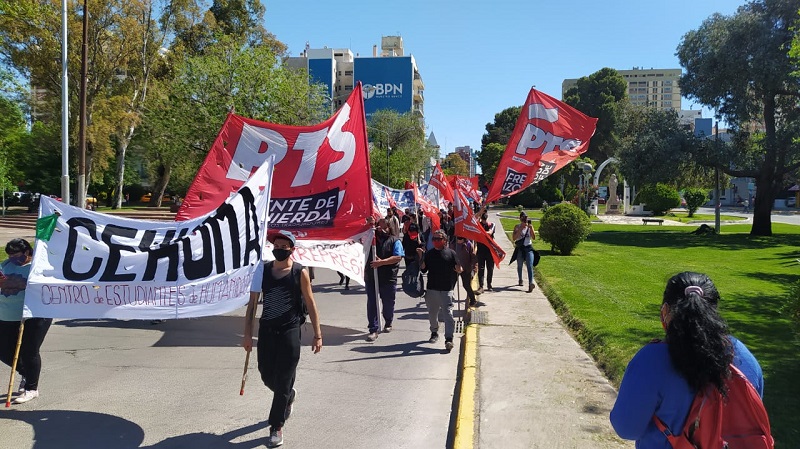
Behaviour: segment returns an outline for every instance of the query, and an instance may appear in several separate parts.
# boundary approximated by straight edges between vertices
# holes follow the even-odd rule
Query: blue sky
[[[604,67],[620,69],[643,68],[680,68],[675,50],[685,32],[698,28],[713,12],[729,15],[745,2],[741,0],[674,0],[663,2],[647,0],[564,0],[560,1],[478,0],[336,1],[262,1],[266,8],[265,27],[287,45],[292,56],[298,56],[308,42],[312,48],[347,48],[363,56],[371,56],[373,44],[380,46],[381,36],[398,35],[403,37],[405,52],[414,56],[425,85],[425,119],[428,133],[434,132],[444,156],[458,146],[468,145],[479,151],[486,124],[494,120],[494,115],[507,107],[522,105],[532,85],[555,98],[561,98],[561,84],[564,79],[586,76]],[[690,109],[690,102],[683,98],[682,109]]]

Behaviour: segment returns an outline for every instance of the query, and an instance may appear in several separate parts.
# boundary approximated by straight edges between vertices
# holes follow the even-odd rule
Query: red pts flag
[[[298,238],[329,240],[347,239],[369,228],[364,219],[372,214],[371,178],[362,92],[360,82],[353,90],[346,103],[331,118],[319,124],[307,127],[289,126],[263,122],[229,114],[220,132],[189,190],[176,219],[185,220],[208,213],[219,206],[242,185],[255,170],[270,157],[275,157],[272,194],[269,212],[269,227],[294,231]]]
[[[454,211],[455,215],[454,219],[455,223],[455,234],[486,245],[491,251],[493,260],[498,268],[506,253],[500,247],[489,234],[485,231],[476,218],[463,192],[459,188],[455,192]]]
[[[453,190],[446,178],[438,162],[437,162],[433,170],[431,177],[429,181],[430,185],[436,187],[439,192],[444,199],[452,203],[454,200],[454,195]]]
[[[588,149],[589,141],[595,130],[597,119],[586,115],[566,104],[534,89],[531,89],[491,184],[487,197],[487,202],[495,201],[500,198],[513,195],[534,183],[539,182],[575,159]]]
[[[456,175],[447,175],[446,177],[454,191],[457,189],[461,189],[464,193],[466,197],[475,201],[480,202],[482,195],[478,187],[479,181],[478,176],[472,177],[468,177]]]
[[[426,198],[419,193],[419,189],[415,183],[406,182],[406,189],[413,189],[415,203],[419,205],[420,210],[431,220],[431,229],[434,231],[441,228],[441,224],[439,216],[439,209]]]

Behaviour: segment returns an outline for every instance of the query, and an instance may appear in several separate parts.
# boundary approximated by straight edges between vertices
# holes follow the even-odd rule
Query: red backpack
[[[728,390],[727,397],[723,397],[717,388],[712,385],[697,393],[693,401],[682,432],[676,435],[654,414],[653,419],[658,428],[667,437],[673,449],[774,449],[774,440],[771,435],[768,416],[758,393],[743,373],[732,364],[730,365],[731,377],[724,382]]]

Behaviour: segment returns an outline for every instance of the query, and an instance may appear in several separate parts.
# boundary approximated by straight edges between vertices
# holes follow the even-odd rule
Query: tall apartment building
[[[660,110],[681,110],[681,93],[678,81],[681,74],[681,69],[644,69],[637,66],[630,70],[616,70],[626,80],[628,87],[628,96],[631,103],[635,105],[655,107]],[[562,98],[564,98],[566,91],[577,84],[577,79],[565,79],[562,83]]]
[[[350,49],[334,49],[325,47],[321,49],[312,49],[307,45],[301,56],[287,58],[287,66],[308,69],[310,82],[321,83],[327,86],[333,110],[338,109],[345,102],[358,80],[362,83],[364,98],[365,113],[368,119],[375,111],[382,109],[391,109],[401,113],[414,112],[424,117],[424,84],[413,56],[404,54],[403,39],[399,36],[382,36],[381,41],[381,51],[379,56],[377,46],[373,46],[372,57],[362,57],[358,54],[354,55]]]
[[[460,147],[456,147],[454,151],[457,154],[466,162],[469,169],[469,177],[475,176],[477,167],[477,160],[475,156],[475,152],[471,148],[470,146],[462,146]]]

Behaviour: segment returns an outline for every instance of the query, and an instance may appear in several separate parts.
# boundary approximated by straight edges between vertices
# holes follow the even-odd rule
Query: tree
[[[417,175],[425,169],[435,150],[429,147],[425,140],[425,134],[424,123],[420,117],[410,112],[401,114],[393,110],[385,109],[374,112],[368,123],[367,130],[369,139],[372,143],[370,153],[370,161],[372,177],[383,184],[387,179],[387,167],[389,171],[389,186],[395,188],[402,188],[406,180],[417,181]],[[387,165],[387,154],[389,159]]]
[[[684,191],[683,196],[686,202],[686,206],[688,211],[688,217],[693,217],[698,208],[707,202],[709,198],[708,199],[707,189],[697,188],[689,188]]]
[[[467,163],[459,154],[455,153],[449,153],[441,164],[443,170],[445,174],[450,175],[469,176],[469,168]]]
[[[504,151],[513,131],[522,108],[521,106],[517,106],[507,108],[499,113],[495,114],[495,118],[493,123],[487,123],[486,128],[486,132],[482,137],[481,151],[477,155],[478,162],[480,165],[487,184],[491,184],[497,167]]]
[[[756,0],[741,6],[733,16],[711,15],[699,28],[686,34],[677,49],[677,54],[684,71],[680,83],[683,94],[717,110],[718,115],[727,121],[738,135],[727,151],[719,151],[711,163],[723,172],[736,177],[753,177],[757,187],[751,235],[768,236],[772,234],[771,211],[774,200],[791,174],[800,167],[800,153],[797,148],[800,135],[800,110],[796,107],[800,92],[797,76],[798,62],[789,57],[789,49],[794,37],[793,28],[797,18],[798,4],[797,0]]]
[[[674,111],[660,111],[653,108],[632,107],[639,112],[629,114],[638,116],[635,121],[628,124],[627,136],[622,141],[618,156],[620,160],[619,169],[629,183],[636,185],[663,183],[670,184],[678,188],[706,186],[713,184],[714,170],[705,165],[706,161],[703,155],[708,153],[713,143],[695,138],[691,132],[682,125]],[[699,147],[706,151],[698,151]]]
[[[579,78],[576,85],[567,90],[564,97],[564,102],[574,107],[585,114],[598,119],[595,133],[591,139],[588,150],[584,154],[588,157],[602,162],[615,155],[616,150],[619,145],[621,106],[628,103],[627,88],[627,82],[616,70],[609,68],[604,68],[586,77]]]
[[[573,204],[569,203],[561,203],[547,208],[540,222],[539,231],[539,235],[542,240],[551,244],[551,250],[556,251],[565,256],[569,256],[579,243],[585,240],[591,232],[591,222],[586,213]]]

